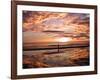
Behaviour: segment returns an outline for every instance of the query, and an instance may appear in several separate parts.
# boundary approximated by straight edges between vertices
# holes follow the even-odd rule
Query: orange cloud
[[[39,11],[23,11],[23,31],[27,31],[30,30],[34,32],[41,32],[47,30],[60,30],[66,32],[77,33],[81,33],[81,32],[85,33],[89,33],[89,14],[75,13],[69,13],[61,12],[63,13],[59,12],[49,12],[43,11],[45,12]]]

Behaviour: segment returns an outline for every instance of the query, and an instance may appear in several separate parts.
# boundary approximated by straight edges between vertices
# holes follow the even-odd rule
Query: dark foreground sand
[[[80,48],[70,48],[60,49],[58,53],[58,49],[40,50],[24,51],[23,52],[23,67],[24,69],[29,68],[38,68],[53,67],[60,67],[75,66],[84,66],[89,65],[89,47],[84,47]]]

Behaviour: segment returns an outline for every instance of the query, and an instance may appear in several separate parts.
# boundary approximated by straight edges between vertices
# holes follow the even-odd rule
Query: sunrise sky
[[[73,36],[75,34],[79,34],[83,33],[87,35],[89,35],[89,14],[78,13],[74,13],[60,12],[54,12],[38,11],[23,11],[23,27],[24,39],[24,43],[28,43],[41,42],[58,42],[64,39],[65,37],[69,41],[68,36],[70,32]],[[85,39],[88,40],[87,37],[85,38],[74,38],[73,37],[73,41],[77,40],[81,40]],[[71,38],[70,41],[72,38],[72,37],[69,38]],[[48,31],[50,32],[45,32]]]

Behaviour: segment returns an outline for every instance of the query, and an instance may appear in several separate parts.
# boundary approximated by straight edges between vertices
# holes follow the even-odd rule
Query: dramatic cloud
[[[60,12],[49,12],[43,11],[45,12],[39,11],[23,11],[23,31],[31,31],[35,32],[50,31],[63,31],[67,33],[89,33],[89,14],[77,13],[68,13],[62,12],[64,13]]]

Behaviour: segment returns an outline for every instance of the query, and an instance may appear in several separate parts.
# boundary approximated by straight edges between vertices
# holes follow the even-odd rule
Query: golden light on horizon
[[[57,39],[57,41],[62,42],[67,42],[71,40],[72,39],[68,37],[65,37]]]

